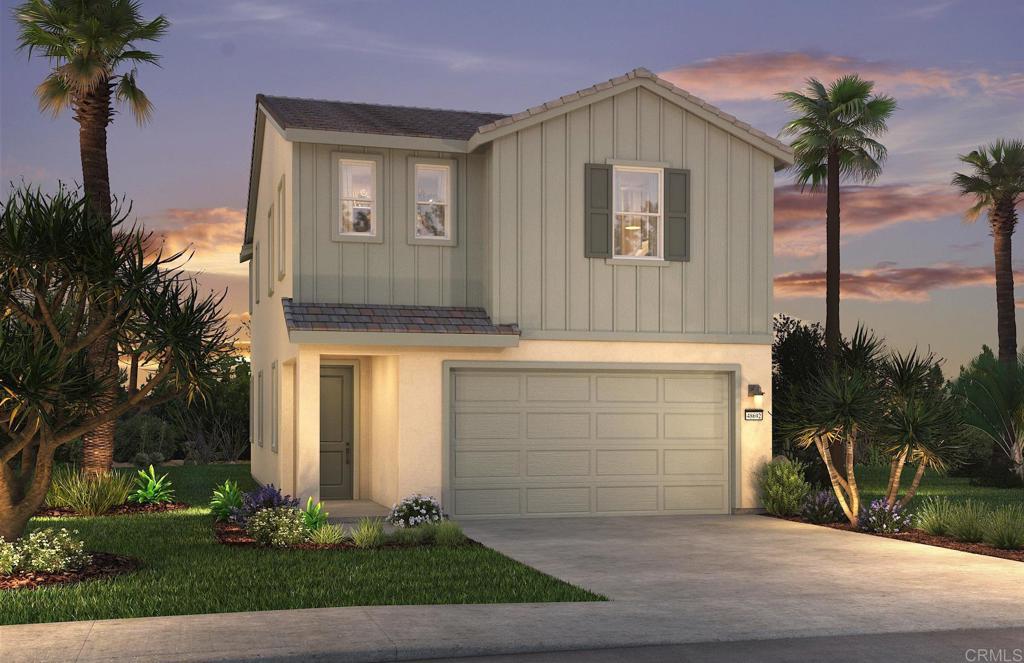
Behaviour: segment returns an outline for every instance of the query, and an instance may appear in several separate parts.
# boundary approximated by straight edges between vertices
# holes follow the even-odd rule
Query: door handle
[[[346,442],[345,447],[345,465],[351,465],[352,447],[352,442]]]

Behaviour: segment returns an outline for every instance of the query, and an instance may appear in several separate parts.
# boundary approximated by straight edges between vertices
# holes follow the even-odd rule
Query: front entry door
[[[353,499],[353,437],[353,368],[344,366],[325,366],[321,368],[320,387],[320,499]]]

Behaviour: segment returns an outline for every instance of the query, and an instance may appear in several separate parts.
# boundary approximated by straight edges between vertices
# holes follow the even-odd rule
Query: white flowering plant
[[[425,524],[441,522],[446,517],[438,501],[434,497],[426,496],[417,493],[409,496],[394,505],[388,519],[389,523],[400,528],[413,527]]]
[[[8,575],[23,571],[54,573],[80,568],[90,562],[91,558],[84,550],[84,542],[77,538],[78,531],[61,530],[39,530],[12,542],[7,542],[0,539],[0,575]]]
[[[249,535],[260,545],[283,548],[298,545],[308,540],[309,532],[305,524],[303,513],[295,507],[286,506],[269,508],[258,511],[246,520],[246,529]]]

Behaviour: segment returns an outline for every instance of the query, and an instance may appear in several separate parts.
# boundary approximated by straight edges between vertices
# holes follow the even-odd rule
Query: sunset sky
[[[774,136],[787,118],[786,109],[772,98],[776,91],[799,88],[808,75],[828,79],[853,71],[863,75],[900,102],[885,141],[891,154],[882,179],[870,186],[847,186],[843,195],[843,327],[848,332],[860,319],[898,346],[930,348],[947,359],[947,375],[996,337],[991,242],[984,218],[970,226],[961,219],[968,205],[948,185],[959,155],[997,137],[1024,137],[1024,51],[1020,46],[1024,4],[1018,1],[814,2],[521,2],[143,1],[147,17],[163,11],[173,24],[166,38],[152,48],[163,55],[162,68],[143,67],[139,81],[157,107],[152,123],[141,128],[119,113],[110,131],[111,189],[132,199],[137,217],[177,247],[194,245],[193,269],[201,271],[204,286],[229,289],[228,301],[236,318],[246,311],[245,268],[239,262],[256,93],[512,113],[643,66]],[[80,180],[76,124],[68,117],[40,116],[32,92],[46,72],[46,63],[18,53],[10,0],[5,0],[0,45],[0,164],[3,182],[23,179],[46,187]],[[775,310],[810,320],[823,319],[824,201],[793,188],[786,172],[776,176]]]

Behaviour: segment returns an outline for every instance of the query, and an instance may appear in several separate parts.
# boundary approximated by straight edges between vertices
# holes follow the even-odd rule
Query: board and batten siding
[[[498,323],[518,323],[525,332],[557,332],[584,338],[590,333],[764,336],[771,331],[771,236],[774,168],[773,157],[645,89],[633,89],[499,138],[492,143],[488,168],[491,244],[490,271],[483,283],[489,312]],[[650,162],[690,170],[690,260],[653,265],[617,264],[584,256],[584,164],[610,160]]]
[[[302,302],[359,304],[363,303],[450,306],[481,305],[485,286],[481,276],[485,257],[480,226],[466,220],[482,214],[484,203],[477,197],[485,192],[483,156],[307,143],[295,143],[293,165],[296,185],[294,207],[296,223],[293,256],[296,270],[294,299]],[[383,159],[383,169],[378,175],[377,207],[378,227],[383,234],[383,242],[349,242],[332,240],[332,229],[338,222],[332,210],[333,161],[339,153],[380,155]],[[455,246],[411,244],[408,240],[411,213],[409,163],[410,157],[455,159],[457,172],[453,193],[456,201],[457,242]]]

